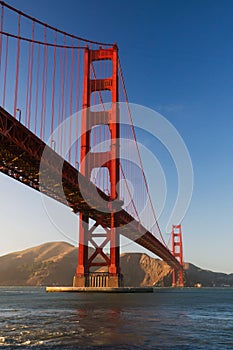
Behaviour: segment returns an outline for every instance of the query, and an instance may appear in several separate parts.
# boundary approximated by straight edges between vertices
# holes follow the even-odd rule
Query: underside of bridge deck
[[[76,213],[78,212],[87,213],[89,217],[98,222],[103,223],[106,227],[110,227],[111,216],[109,210],[110,197],[105,194],[92,183],[82,175],[76,169],[63,159],[53,150],[0,106],[0,171],[12,178],[70,207]],[[116,214],[118,226],[118,233],[130,239],[160,257],[176,270],[183,268],[167,247],[162,244],[159,240],[121,207],[124,204],[119,200],[116,205]],[[44,183],[39,183],[42,176],[47,179]],[[61,194],[60,182],[62,185],[62,192],[65,196]],[[62,177],[59,171],[60,167],[62,170]]]

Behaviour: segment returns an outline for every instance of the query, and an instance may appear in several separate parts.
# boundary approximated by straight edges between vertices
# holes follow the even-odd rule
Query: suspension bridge
[[[117,44],[111,43],[102,43],[84,39],[55,28],[20,11],[5,3],[0,1],[0,137],[0,171],[12,178],[70,207],[73,212],[79,214],[78,261],[73,283],[74,287],[123,287],[123,278],[120,267],[120,235],[128,238],[166,261],[173,269],[173,286],[183,286],[183,258],[181,225],[174,225],[172,229],[172,246],[170,250],[166,244],[161,233],[153,206],[140,155],[119,57]],[[122,117],[121,104],[126,105],[126,112]],[[141,215],[145,202],[147,212]],[[131,160],[136,158],[138,167]],[[134,185],[133,191],[129,183]],[[100,267],[102,272],[96,272]]]

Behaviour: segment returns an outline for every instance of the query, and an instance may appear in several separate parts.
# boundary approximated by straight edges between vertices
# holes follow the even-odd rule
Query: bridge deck
[[[110,228],[110,219],[109,208],[110,198],[100,190],[77,170],[61,157],[41,140],[0,106],[0,171],[28,186],[47,195],[56,200],[70,207],[75,212],[88,212],[88,215],[94,220],[100,221]],[[120,208],[123,203],[120,201],[116,204],[118,211],[117,218],[120,234],[134,241],[158,256],[168,263],[171,266],[179,270],[180,266],[178,261],[166,247],[151,233],[136,220],[124,210]],[[46,183],[40,183],[41,176],[46,178]],[[62,180],[60,174],[62,169]],[[63,190],[61,191],[61,182]]]

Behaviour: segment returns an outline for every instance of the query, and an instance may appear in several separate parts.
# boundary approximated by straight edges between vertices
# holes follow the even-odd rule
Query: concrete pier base
[[[60,286],[62,287],[46,287],[46,292],[76,292],[78,293],[83,292],[87,292],[116,293],[153,293],[153,287],[116,287],[118,288],[110,287],[64,287]]]
[[[99,273],[89,273],[85,275],[75,275],[73,279],[73,287],[85,287],[104,288],[109,288],[107,287],[116,288],[123,287],[123,276],[122,274],[112,275],[108,273],[101,272]]]

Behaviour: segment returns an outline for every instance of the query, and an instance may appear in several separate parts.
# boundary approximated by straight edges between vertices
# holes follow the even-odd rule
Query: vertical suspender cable
[[[65,61],[65,57],[64,50],[62,47],[61,52],[60,72],[61,76],[61,121],[62,125],[60,138],[61,146],[61,155],[63,156],[64,135],[64,129],[65,131],[64,124],[64,119],[65,109],[64,102],[65,104],[64,96],[64,92],[65,76],[64,71]],[[64,34],[63,43],[65,40],[65,36]]]
[[[78,111],[79,113],[80,90],[79,91],[80,85],[79,86],[80,76],[80,49],[78,49],[77,56],[77,71],[76,76],[77,74],[76,80],[77,78],[76,87],[76,121],[75,125],[76,129],[76,134],[75,153],[75,158],[74,162],[75,166],[79,163],[79,157],[78,159],[79,151],[79,116]],[[78,48],[80,43],[80,42],[78,39]]]
[[[144,184],[146,188],[147,196],[148,199],[152,210],[152,213],[154,217],[156,226],[157,226],[158,232],[163,243],[166,247],[166,244],[162,235],[155,213],[151,198],[149,191],[149,190],[145,175],[143,168],[142,160],[140,155],[138,146],[136,142],[136,146],[139,159],[140,166],[141,168],[144,181]],[[130,111],[127,93],[125,86],[122,69],[119,60],[119,66],[121,81],[122,81],[123,89],[125,96],[128,112],[129,117],[131,125],[132,132],[134,140],[136,141],[136,140],[136,136],[135,131],[133,125],[132,116]]]
[[[42,83],[42,95],[41,108],[41,112],[40,129],[40,138],[43,139],[43,133],[45,118],[45,82],[45,81],[46,61],[46,53],[45,55],[46,46],[44,45],[43,50],[43,66]],[[46,28],[44,25],[44,43],[45,45],[46,41]]]
[[[57,32],[55,31],[54,45],[53,70],[52,88],[52,111],[51,128],[50,135],[52,135],[54,131],[54,127],[55,109],[55,96],[56,78],[56,58],[57,52],[56,52]],[[51,142],[50,146],[52,146],[52,144],[53,140],[51,138],[50,142]]]
[[[32,95],[32,78],[33,74],[34,56],[34,35],[35,23],[33,20],[32,25],[32,35],[31,52],[31,63],[30,70],[29,93],[29,112],[28,121],[29,127],[31,130],[31,113]]]
[[[61,55],[61,48],[58,48],[57,60],[58,78],[59,80],[57,94],[58,97],[57,102],[57,126],[56,124],[57,130],[57,136],[58,144],[57,151],[60,155],[60,146],[61,148],[60,139],[60,129],[61,111],[60,105],[61,103],[61,78],[60,73]]]
[[[47,90],[48,72],[48,54],[47,37],[47,29],[45,26],[45,79],[44,84],[45,82],[44,89],[44,115],[43,132],[43,138],[45,137],[45,133],[47,122],[46,118],[47,104],[46,105],[47,99]]]
[[[35,109],[34,126],[34,132],[36,135],[37,131],[37,126],[38,108],[38,103],[39,85],[40,67],[40,44],[38,45],[37,60],[37,66],[36,83],[36,88],[35,105]]]
[[[5,64],[4,79],[3,97],[3,101],[2,104],[4,109],[5,105],[6,91],[6,89],[7,75],[8,59],[8,35],[6,38],[6,45],[5,60]]]
[[[72,37],[72,45],[71,58],[71,62],[70,79],[70,110],[69,115],[70,113],[69,119],[70,117],[69,138],[69,151],[68,160],[70,164],[71,162],[71,149],[72,135],[73,117],[72,119],[73,109],[73,88],[74,70],[74,40]]]
[[[1,29],[0,38],[0,72],[1,70],[2,54],[2,42],[3,38],[2,34],[3,30],[4,14],[4,7],[2,4],[1,9],[1,18],[0,31]]]
[[[67,43],[67,39],[65,35],[64,40],[64,47],[65,45],[64,52],[64,61],[65,59],[64,66],[65,73],[64,86],[64,153],[63,151],[64,159],[66,155],[67,145],[68,140],[67,139],[67,132],[70,129],[67,130],[66,120],[67,116],[68,94],[68,87],[69,89],[68,80],[68,50],[66,47]]]
[[[19,70],[20,52],[20,28],[21,16],[19,12],[18,17],[18,40],[17,47],[16,64],[16,74],[15,87],[14,104],[14,116],[16,117],[17,102],[18,94],[18,90],[19,74]]]
[[[29,93],[30,79],[30,75],[31,57],[31,42],[28,42],[28,57],[27,74],[28,72],[27,76],[26,93],[26,108],[25,117],[26,115],[25,126],[29,127],[28,126],[29,114]]]

